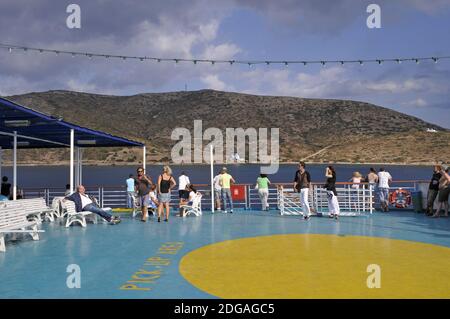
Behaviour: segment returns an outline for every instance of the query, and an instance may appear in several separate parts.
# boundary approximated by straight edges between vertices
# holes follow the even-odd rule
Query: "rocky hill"
[[[203,120],[203,128],[216,127],[225,132],[225,128],[280,128],[280,149],[281,161],[290,162],[305,158],[312,162],[428,163],[450,160],[450,131],[408,115],[368,103],[353,101],[297,98],[291,97],[261,96],[209,90],[143,94],[129,96],[113,96],[63,91],[53,91],[12,96],[6,98],[23,105],[77,124],[147,143],[148,161],[169,162],[171,147],[177,142],[171,140],[172,130],[177,127],[188,128],[192,133],[194,120]],[[89,149],[84,157],[91,163],[133,163],[140,160],[140,149]],[[59,162],[68,160],[67,151],[61,150],[37,151],[21,151],[21,162]],[[435,129],[437,133],[426,132],[427,127]]]

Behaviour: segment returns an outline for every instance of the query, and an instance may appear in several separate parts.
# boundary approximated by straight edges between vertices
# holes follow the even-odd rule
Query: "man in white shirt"
[[[77,212],[85,211],[89,211],[96,214],[100,216],[106,220],[110,223],[114,225],[120,223],[121,220],[117,217],[112,216],[110,213],[100,208],[93,200],[90,196],[85,193],[85,189],[83,185],[79,185],[76,192],[71,195],[64,198],[64,200],[69,200],[74,202],[76,207]]]
[[[381,207],[384,212],[388,212],[389,210],[389,183],[392,182],[392,177],[389,172],[386,172],[384,168],[380,168],[380,170],[378,174],[378,186],[379,196]]]
[[[221,210],[221,188],[220,181],[221,173],[220,173],[216,175],[213,180],[214,188],[214,192],[215,206],[216,210]]]

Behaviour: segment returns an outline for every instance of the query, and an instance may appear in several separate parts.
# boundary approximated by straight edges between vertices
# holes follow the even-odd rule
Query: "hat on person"
[[[226,166],[225,168],[224,166],[222,169],[222,172],[226,172],[227,170]]]

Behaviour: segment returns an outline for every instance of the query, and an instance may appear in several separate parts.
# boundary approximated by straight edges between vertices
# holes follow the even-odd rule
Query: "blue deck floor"
[[[153,219],[146,223],[142,223],[126,214],[122,215],[122,223],[114,226],[103,224],[88,224],[87,228],[75,226],[66,228],[57,223],[45,223],[42,227],[46,232],[41,234],[41,240],[36,242],[28,239],[7,242],[6,253],[0,253],[0,298],[216,298],[196,288],[183,278],[179,271],[179,260],[189,252],[205,245],[231,239],[278,234],[331,234],[345,236],[353,235],[399,239],[450,247],[450,218],[433,219],[410,212],[393,212],[389,214],[376,213],[371,216],[351,217],[343,217],[338,221],[316,217],[307,222],[300,220],[298,216],[280,216],[274,211],[267,213],[252,211],[237,211],[233,214],[226,214],[205,212],[202,217],[181,218],[173,216],[168,223],[158,223]],[[143,266],[148,258],[158,256],[159,249],[167,242],[179,242],[182,246],[174,255],[167,255],[171,265],[158,267],[162,274],[146,286],[152,290],[120,290]],[[66,284],[68,274],[65,268],[70,264],[78,264],[81,269],[81,289],[69,289]]]

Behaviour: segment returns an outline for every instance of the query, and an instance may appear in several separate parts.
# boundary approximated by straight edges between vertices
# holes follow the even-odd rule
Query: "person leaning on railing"
[[[380,170],[378,174],[378,189],[379,193],[378,193],[382,210],[385,212],[389,212],[389,190],[390,186],[389,185],[392,181],[392,177],[389,172],[385,171],[385,169],[384,168],[380,168]]]
[[[435,165],[433,170],[433,174],[430,182],[429,185],[427,196],[427,206],[426,215],[428,216],[432,216],[434,212],[433,209],[434,203],[438,195],[439,189],[439,182],[442,176],[441,171],[443,166],[439,165]]]
[[[450,184],[450,177],[449,172],[450,168],[448,166],[445,172],[442,168],[441,171],[442,177],[440,178],[439,185],[438,202],[438,207],[435,213],[432,217],[437,218],[440,214],[440,210],[443,209],[444,211],[444,216],[448,218],[449,206]]]
[[[268,199],[269,193],[269,187],[270,183],[271,183],[266,174],[260,174],[260,175],[257,179],[255,187],[258,191],[258,194],[260,198],[261,202],[262,210],[264,211],[268,211],[269,209]]]

